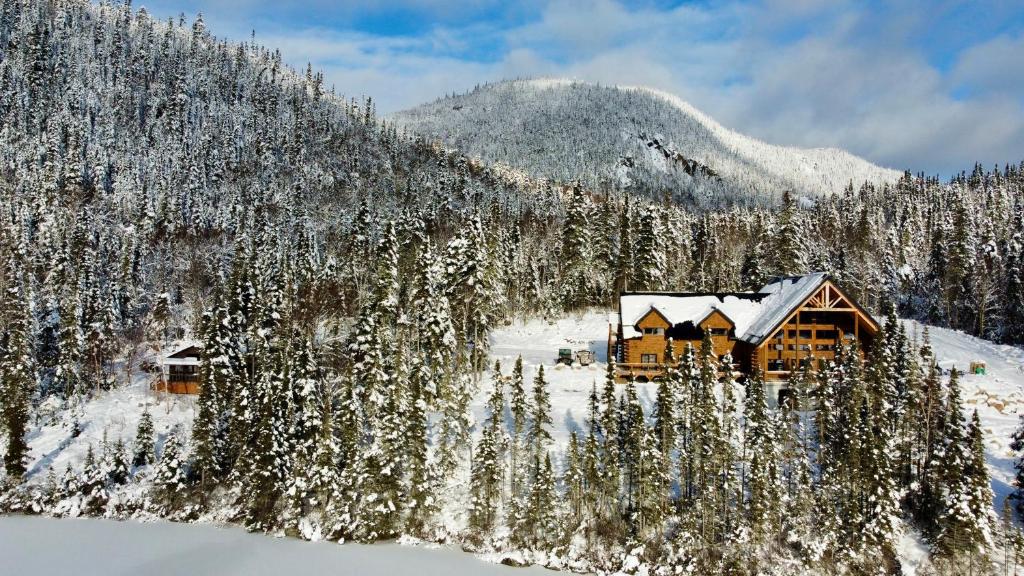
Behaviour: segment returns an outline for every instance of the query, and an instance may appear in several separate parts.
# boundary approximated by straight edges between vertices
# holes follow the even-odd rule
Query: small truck
[[[588,350],[578,350],[574,355],[571,348],[560,348],[558,351],[558,356],[555,363],[571,366],[575,360],[579,365],[584,366],[590,365],[594,360],[594,355],[592,351]]]

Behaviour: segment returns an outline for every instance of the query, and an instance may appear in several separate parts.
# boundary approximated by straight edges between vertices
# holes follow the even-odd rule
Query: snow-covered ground
[[[424,546],[403,546],[391,543],[370,545],[313,542],[248,533],[238,527],[223,527],[206,524],[191,525],[162,522],[141,523],[133,521],[122,522],[94,519],[57,519],[42,517],[0,516],[0,557],[7,574],[73,574],[77,576],[108,576],[144,574],[150,576],[184,574],[230,576],[322,575],[355,576],[374,574],[414,574],[418,576],[543,574],[551,572],[539,567],[518,568],[486,563],[471,555],[450,549],[430,549]]]
[[[996,497],[994,503],[998,514],[1002,511],[1003,499],[1013,491],[1014,455],[1009,446],[1012,435],[1019,423],[1019,415],[1024,407],[1024,349],[1015,346],[1001,345],[948,329],[928,327],[931,344],[940,366],[946,371],[954,367],[960,372],[967,372],[972,360],[986,363],[986,375],[964,374],[961,381],[966,417],[977,408],[985,435],[986,455],[992,479],[991,485]],[[911,336],[920,340],[924,326],[916,321],[904,320],[905,327]]]
[[[551,396],[556,461],[560,460],[571,431],[585,432],[589,391],[595,383],[600,389],[606,370],[606,345],[609,321],[607,312],[596,311],[566,316],[551,322],[539,319],[513,322],[494,331],[491,337],[491,363],[501,360],[503,374],[510,375],[517,356],[523,357],[525,382],[528,391],[539,367],[543,365]],[[194,398],[150,391],[148,378],[140,374],[129,384],[98,395],[77,410],[81,433],[73,438],[70,412],[62,410],[52,417],[41,417],[30,430],[30,481],[41,483],[51,465],[59,475],[70,461],[78,468],[90,443],[96,450],[105,437],[111,443],[121,438],[130,444],[143,409],[148,409],[153,417],[158,447],[171,429],[178,426],[184,439],[188,437],[194,412]],[[1024,403],[1024,348],[998,345],[951,330],[930,327],[931,344],[942,368],[966,371],[971,361],[984,361],[988,367],[985,375],[964,374],[962,383],[965,412],[978,410],[986,437],[986,448],[998,513],[1004,499],[1012,490],[1014,456],[1008,447]],[[183,550],[205,549],[202,544],[223,531],[222,538],[241,539],[232,546],[245,550],[268,537],[250,536],[209,526],[176,526],[156,528],[154,534],[167,530],[188,532],[195,530],[195,541],[186,536],[180,545]],[[594,351],[596,362],[587,367],[554,365],[559,348]],[[907,534],[900,551],[910,571],[926,553],[914,534]],[[491,375],[486,373],[471,406],[476,423],[484,421],[486,397],[491,389]],[[272,546],[285,546],[282,558],[291,558],[291,545],[320,559],[319,553],[334,558],[334,547],[308,548],[308,543],[275,541]],[[0,556],[6,556],[12,523],[28,522],[37,520],[0,518]],[[655,384],[638,384],[638,393],[646,411],[653,407]],[[154,548],[156,542],[137,547],[154,557],[169,558],[177,556],[176,552]],[[919,340],[924,327],[915,321],[904,321],[911,336]],[[54,528],[39,528],[48,534],[63,530],[65,521],[39,520]],[[437,561],[442,565],[457,561],[444,552]],[[106,533],[106,522],[96,529]],[[142,564],[142,552],[133,555]],[[479,562],[466,554],[466,562]],[[482,565],[467,572],[480,572]],[[25,534],[40,534],[31,528]],[[136,531],[135,524],[125,532]],[[27,542],[18,546],[33,546]]]
[[[607,341],[609,326],[609,313],[601,311],[569,315],[553,322],[537,319],[526,321],[515,320],[511,325],[498,328],[491,335],[491,367],[496,359],[501,362],[503,375],[510,376],[517,357],[522,355],[525,386],[529,392],[539,367],[543,364],[545,377],[551,395],[553,434],[558,449],[564,448],[572,431],[585,435],[589,393],[595,383],[599,392],[605,377],[607,357]],[[554,364],[560,348],[571,348],[574,353],[579,350],[589,350],[595,353],[595,362],[588,366]],[[486,399],[491,389],[489,373],[485,378],[485,384],[473,403],[474,415],[478,423],[485,416]],[[637,384],[638,394],[646,410],[653,404],[656,384]]]
[[[190,436],[196,397],[150,391],[152,376],[138,371],[129,384],[96,395],[83,406],[54,411],[52,416],[45,415],[47,406],[41,407],[41,414],[28,436],[30,450],[28,472],[30,480],[41,481],[51,466],[59,476],[70,462],[76,469],[80,467],[90,444],[99,456],[104,439],[112,445],[121,438],[130,449],[134,440],[139,420],[146,409],[150,412],[154,425],[154,436],[157,454],[161,452],[163,442],[172,429],[177,428],[180,440],[187,440]],[[77,418],[79,433],[75,437],[73,423]]]
[[[539,366],[543,365],[551,396],[556,450],[563,448],[571,431],[585,432],[588,396],[592,385],[601,386],[606,370],[606,350],[609,316],[604,310],[563,316],[552,323],[541,319],[519,320],[495,330],[491,337],[491,361],[500,360],[504,374],[509,375],[518,356],[523,357],[525,382],[528,390]],[[67,412],[53,418],[42,418],[30,432],[30,477],[40,481],[50,465],[60,474],[69,461],[79,465],[90,443],[97,451],[104,437],[113,444],[120,437],[130,444],[143,409],[147,407],[153,417],[158,448],[172,427],[178,427],[184,439],[188,437],[194,412],[194,397],[152,392],[146,375],[138,374],[131,384],[98,395],[79,409],[81,433],[74,438]],[[1009,449],[1012,434],[1018,424],[1018,414],[1024,407],[1024,349],[996,344],[952,330],[929,327],[932,346],[942,367],[966,371],[971,361],[981,360],[987,364],[987,375],[965,374],[962,380],[964,405],[968,413],[977,407],[986,435],[987,452],[998,508],[1012,489],[1013,456]],[[559,348],[588,349],[595,353],[596,361],[587,367],[555,365]],[[488,373],[472,405],[475,421],[482,423],[491,380]],[[647,411],[654,404],[655,384],[637,384],[639,396]],[[904,323],[911,337],[919,339],[923,330],[922,324],[908,320]]]

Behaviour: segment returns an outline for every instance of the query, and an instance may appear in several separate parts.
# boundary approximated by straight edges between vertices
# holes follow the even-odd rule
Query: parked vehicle
[[[556,364],[560,364],[571,365],[573,361],[573,356],[571,348],[560,348],[558,352],[558,356],[556,360]]]

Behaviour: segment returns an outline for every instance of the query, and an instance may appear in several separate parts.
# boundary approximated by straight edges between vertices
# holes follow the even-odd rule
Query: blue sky
[[[384,114],[455,92],[462,92],[479,83],[515,77],[563,76],[608,84],[647,85],[678,94],[729,127],[773,143],[810,147],[841,147],[882,165],[946,176],[981,161],[987,166],[1024,160],[1024,3],[1009,1],[948,2],[944,1],[862,2],[798,0],[675,2],[662,1],[470,0],[459,2],[392,0],[386,3],[315,0],[301,3],[254,0],[136,0],[158,18],[201,13],[214,35],[241,41],[255,29],[257,41],[281,51],[287,61],[301,68],[311,61],[343,95],[373,97]]]

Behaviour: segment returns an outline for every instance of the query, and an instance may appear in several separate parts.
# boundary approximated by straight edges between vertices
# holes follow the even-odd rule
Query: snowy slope
[[[587,399],[592,383],[602,384],[606,367],[606,345],[608,330],[608,312],[590,312],[558,319],[553,324],[542,320],[519,321],[495,331],[491,338],[492,358],[500,360],[505,374],[510,373],[516,357],[521,354],[524,360],[524,377],[528,388],[542,363],[551,393],[555,441],[563,447],[571,431],[584,429],[587,412]],[[1024,349],[994,343],[948,329],[929,327],[931,345],[942,368],[947,370],[955,366],[959,371],[966,371],[971,361],[980,360],[987,364],[987,375],[965,374],[961,380],[966,417],[977,408],[986,436],[987,456],[992,477],[992,487],[996,495],[996,509],[1001,511],[1002,501],[1011,491],[1014,474],[1012,453],[1008,447],[1024,407]],[[558,349],[565,347],[596,351],[598,361],[589,367],[553,365]],[[637,384],[639,396],[647,412],[653,405],[656,388],[655,384]],[[485,385],[474,403],[474,416],[481,421],[489,385]],[[910,337],[920,339],[924,326],[914,320],[904,320]]]
[[[748,198],[773,196],[789,189],[807,195],[836,193],[849,183],[895,181],[900,173],[877,166],[841,150],[829,148],[805,149],[771,145],[730,130],[674,95],[643,87],[609,87],[561,79],[514,80],[485,85],[466,94],[447,97],[394,115],[393,119],[404,128],[492,163],[502,163],[521,169],[534,176],[570,181],[581,178],[593,186],[612,182],[644,194],[660,194],[666,189],[697,203],[711,196]]]
[[[1012,435],[1019,423],[1019,416],[1024,410],[1024,349],[1012,346],[995,344],[954,330],[929,327],[930,340],[940,366],[946,371],[954,367],[965,373],[971,361],[984,361],[988,367],[986,375],[965,374],[961,380],[965,412],[968,417],[973,410],[978,410],[985,436],[986,454],[992,479],[992,488],[996,495],[995,506],[997,513],[1001,511],[1003,499],[1012,492],[1014,455],[1009,447]],[[905,324],[909,334],[920,337],[923,327],[919,322],[907,320]]]
[[[602,385],[606,367],[606,341],[610,319],[607,311],[594,311],[558,318],[550,322],[540,319],[515,321],[494,331],[491,337],[491,361],[500,360],[504,375],[510,374],[516,358],[522,355],[527,389],[542,364],[551,395],[555,460],[560,463],[571,431],[585,432],[588,395],[592,385]],[[172,428],[178,427],[187,439],[194,412],[194,398],[155,393],[148,389],[148,378],[140,372],[131,383],[99,395],[78,409],[63,409],[50,416],[41,416],[30,430],[30,482],[42,482],[50,465],[59,473],[70,462],[78,469],[89,444],[98,449],[105,435],[111,443],[119,437],[131,442],[142,409],[147,406],[154,418],[158,446]],[[1024,349],[994,344],[953,330],[929,327],[931,343],[941,367],[965,369],[973,359],[987,362],[988,375],[964,375],[962,382],[965,412],[980,411],[997,510],[1001,509],[1003,499],[1012,491],[1013,455],[1008,447],[1024,406]],[[925,560],[924,547],[915,533],[906,533],[900,548],[908,573]],[[597,360],[591,367],[555,365],[558,348],[594,350]],[[486,399],[491,389],[491,377],[486,373],[471,406],[476,423],[484,421]],[[639,397],[648,415],[654,403],[656,384],[637,384]],[[911,337],[920,338],[923,327],[915,321],[904,321]],[[456,530],[462,522],[461,507],[445,523]],[[71,424],[77,412],[82,433],[72,438]],[[463,490],[465,482],[455,482],[454,490]]]

